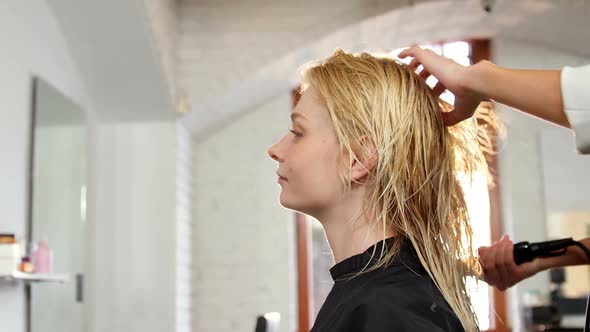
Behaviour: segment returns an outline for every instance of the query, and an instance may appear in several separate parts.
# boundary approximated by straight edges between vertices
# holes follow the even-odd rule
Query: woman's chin
[[[279,198],[279,201],[281,206],[287,209],[293,209],[292,206],[293,205],[289,203],[291,202],[286,198],[285,198],[283,193],[282,192]]]
[[[285,197],[284,193],[281,193],[279,200],[281,206],[287,209],[293,210],[293,211],[297,212],[301,212],[301,206],[300,206],[287,197]]]
[[[311,212],[309,209],[304,206],[293,204],[283,203],[281,200],[281,203],[280,203],[283,208],[290,210],[294,212],[310,216],[315,217]]]

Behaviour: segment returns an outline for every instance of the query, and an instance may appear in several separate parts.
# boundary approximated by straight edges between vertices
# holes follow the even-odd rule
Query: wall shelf
[[[69,281],[71,277],[67,274],[59,273],[52,273],[48,274],[44,273],[26,273],[18,271],[15,271],[10,274],[0,275],[0,280],[13,281],[38,282],[46,282],[65,283]]]

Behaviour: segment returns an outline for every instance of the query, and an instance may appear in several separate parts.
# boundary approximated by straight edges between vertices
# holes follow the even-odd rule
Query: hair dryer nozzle
[[[538,257],[551,257],[564,254],[567,249],[566,248],[574,244],[573,238],[561,239],[534,243],[530,243],[525,241],[514,244],[513,249],[515,263],[518,265],[531,261]]]

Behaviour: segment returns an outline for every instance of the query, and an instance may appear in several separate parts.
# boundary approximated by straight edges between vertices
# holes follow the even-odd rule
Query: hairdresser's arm
[[[504,290],[527,278],[532,276],[539,272],[555,268],[576,265],[590,264],[586,255],[579,247],[569,247],[564,255],[555,257],[545,258],[538,258],[532,261],[519,265],[515,265],[513,254],[513,244],[509,237],[505,236],[501,240],[496,242],[489,247],[480,247],[478,250],[480,258],[480,262],[483,268],[483,279],[489,284],[501,290]],[[590,248],[590,237],[579,241],[584,245]]]
[[[453,125],[472,116],[479,103],[483,100],[490,99],[515,108],[532,115],[569,128],[570,124],[563,108],[559,70],[518,70],[499,67],[488,61],[483,61],[468,67],[464,67],[453,61],[436,54],[430,50],[425,50],[418,47],[412,47],[399,54],[399,58],[414,57],[409,66],[415,69],[421,64],[424,69],[419,75],[425,79],[431,75],[435,76],[439,82],[433,89],[438,96],[447,89],[455,95],[455,111],[445,114],[443,119],[446,125]]]

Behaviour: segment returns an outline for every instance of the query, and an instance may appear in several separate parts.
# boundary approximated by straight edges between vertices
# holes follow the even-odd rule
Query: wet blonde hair
[[[341,156],[349,156],[362,163],[367,157],[360,158],[352,152],[360,137],[370,141],[376,154],[376,161],[363,182],[368,187],[364,213],[368,212],[374,222],[373,227],[381,227],[383,234],[390,230],[411,240],[420,261],[462,323],[466,331],[478,331],[477,320],[466,291],[465,277],[480,273],[479,266],[473,252],[472,233],[467,208],[459,178],[481,172],[488,175],[487,163],[479,141],[491,143],[476,121],[465,121],[452,127],[444,127],[440,113],[450,107],[435,96],[423,80],[413,71],[391,58],[381,58],[365,53],[356,56],[337,49],[334,54],[326,60],[313,64],[302,70],[302,89],[312,86],[328,108],[341,148]],[[378,264],[367,271],[381,267],[391,262],[399,252],[402,241],[395,241],[392,247],[381,253]],[[340,177],[348,190],[356,183],[351,180],[350,169],[340,171]]]

